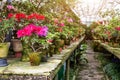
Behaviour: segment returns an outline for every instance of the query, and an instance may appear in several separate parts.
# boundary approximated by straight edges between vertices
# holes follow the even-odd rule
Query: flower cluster
[[[7,5],[7,9],[10,10],[14,10],[15,9],[14,6],[10,5]]]
[[[54,20],[54,24],[60,27],[64,27],[65,26],[64,22],[60,21],[59,23],[59,21],[56,17]]]
[[[30,24],[26,26],[22,29],[20,30],[18,30],[17,35],[18,39],[19,38],[26,36],[31,36],[32,34],[36,34],[41,37],[45,37],[47,35],[48,29],[46,26],[37,26],[33,24]]]
[[[19,13],[13,14],[14,13],[9,13],[8,16],[8,18],[16,17],[14,18],[18,21],[22,20],[20,19],[25,19],[29,20],[33,19],[40,20],[44,20],[45,18],[46,17],[42,15],[37,13],[33,13],[29,15],[27,15],[23,13]]]

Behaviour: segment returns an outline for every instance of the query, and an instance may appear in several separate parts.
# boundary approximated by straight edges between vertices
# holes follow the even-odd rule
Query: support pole
[[[65,80],[69,80],[69,76],[70,68],[70,60],[69,58],[66,62],[66,71],[65,76]]]

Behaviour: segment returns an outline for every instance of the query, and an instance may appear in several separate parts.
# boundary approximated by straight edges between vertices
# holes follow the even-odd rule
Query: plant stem
[[[36,51],[33,46],[34,45],[30,45],[30,46],[35,53]]]

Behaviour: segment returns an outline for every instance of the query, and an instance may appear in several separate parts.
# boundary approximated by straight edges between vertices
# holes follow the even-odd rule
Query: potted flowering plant
[[[42,41],[44,44],[45,39],[44,42],[42,38],[47,36],[48,28],[45,26],[37,26],[34,24],[29,24],[23,28],[19,30],[18,29],[17,35],[19,39],[20,37],[23,43],[23,47],[25,51],[26,48],[29,52],[29,54],[28,54],[30,59],[31,65],[35,66],[33,65],[39,65],[40,63],[40,51],[39,50],[41,49],[40,46],[38,47],[37,48],[35,44],[42,44]]]
[[[15,22],[16,23],[13,31],[16,32],[13,34],[17,35],[16,34],[17,30],[21,29],[28,24],[33,23],[37,25],[41,25],[42,19],[43,21],[45,17],[42,15],[37,13],[33,13],[29,14],[30,15],[23,13],[25,12],[21,12],[17,13],[13,14],[15,13],[9,13],[7,17],[10,18],[8,19],[14,18]],[[16,40],[17,36],[15,36],[13,40],[12,38],[13,47],[14,53],[15,51],[15,56],[18,58],[22,56],[21,54],[22,50],[22,47],[19,47],[22,45],[20,43],[22,42],[18,39],[17,38]],[[20,49],[17,48],[18,46],[19,48]]]
[[[12,19],[8,20],[10,19],[2,19],[0,22],[0,66],[6,66],[7,64],[7,60],[6,59],[7,57],[10,44],[10,42],[5,42],[6,40],[6,34],[8,34],[10,29],[12,29],[14,25],[14,20]]]

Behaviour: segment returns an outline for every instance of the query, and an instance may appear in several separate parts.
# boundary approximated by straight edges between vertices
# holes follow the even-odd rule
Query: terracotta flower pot
[[[21,52],[23,51],[23,49],[22,45],[21,40],[17,39],[12,39],[12,42],[13,50],[15,53],[15,57],[19,58],[23,55],[22,54]]]

